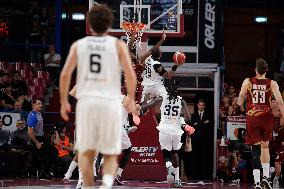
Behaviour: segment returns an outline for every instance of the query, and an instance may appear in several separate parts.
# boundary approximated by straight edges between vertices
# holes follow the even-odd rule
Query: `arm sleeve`
[[[37,125],[37,118],[36,114],[33,113],[29,115],[27,121],[28,127],[35,128]]]

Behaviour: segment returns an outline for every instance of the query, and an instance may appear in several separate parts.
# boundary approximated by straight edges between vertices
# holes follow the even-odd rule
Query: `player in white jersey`
[[[104,157],[103,175],[101,188],[110,188],[112,187],[117,168],[117,156],[121,151],[121,118],[121,87],[120,83],[121,71],[121,67],[125,74],[127,91],[129,98],[126,104],[126,109],[130,112],[135,112],[135,106],[134,97],[136,85],[136,76],[132,66],[129,53],[125,43],[118,39],[107,35],[107,30],[112,26],[113,16],[112,10],[104,5],[96,5],[89,11],[89,21],[92,31],[92,36],[85,37],[72,44],[65,64],[60,77],[60,94],[61,108],[60,112],[63,119],[67,121],[69,118],[67,113],[71,111],[70,105],[67,98],[72,73],[77,65],[77,85],[76,98],[78,99],[76,110],[76,139],[75,148],[78,152],[79,166],[82,170],[83,176],[83,184],[86,189],[94,186],[93,173],[93,160],[96,153],[102,153]]]
[[[174,74],[174,73],[179,65],[175,64],[170,71],[166,71],[162,65],[159,61],[161,57],[162,52],[161,52],[160,48],[153,48],[151,52],[151,56],[148,57],[145,61],[145,68],[143,74],[143,79],[142,84],[143,88],[141,102],[143,102],[146,94],[150,94],[151,97],[155,97],[162,96],[167,93],[163,83],[163,79],[165,78],[167,79],[171,79]]]
[[[169,182],[174,174],[174,183],[175,187],[181,187],[181,182],[179,176],[179,164],[178,151],[182,145],[181,141],[181,137],[184,132],[182,128],[185,124],[184,120],[180,117],[183,112],[184,119],[189,120],[190,116],[187,109],[186,101],[181,98],[183,97],[177,96],[177,86],[173,80],[169,80],[167,88],[167,94],[161,97],[153,99],[150,103],[142,105],[142,109],[144,110],[162,102],[160,109],[161,111],[161,119],[158,127],[157,128],[159,131],[159,140],[161,148],[168,171],[168,175],[167,177]]]

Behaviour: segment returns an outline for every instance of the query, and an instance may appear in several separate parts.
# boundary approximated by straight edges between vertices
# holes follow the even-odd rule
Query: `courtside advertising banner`
[[[246,117],[244,116],[228,116],[227,119],[227,123],[226,121],[227,127],[227,138],[229,138],[231,140],[238,140],[237,135],[238,137],[238,129],[242,128],[246,129]]]
[[[222,49],[223,45],[222,34],[222,1],[218,0],[200,0],[199,3],[199,36],[198,51],[199,63],[217,63],[221,64],[222,62]]]
[[[2,112],[0,112],[0,120],[2,121],[3,125],[2,129],[4,130],[8,130],[8,131],[12,132],[16,130],[16,124],[17,120],[20,120],[21,119],[21,115],[18,113]]]

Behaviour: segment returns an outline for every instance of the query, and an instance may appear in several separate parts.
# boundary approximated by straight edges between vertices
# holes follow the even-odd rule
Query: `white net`
[[[127,44],[129,44],[129,40],[130,41],[133,34],[133,32],[135,32],[136,30],[135,38],[134,40],[132,49],[141,48],[141,39],[144,31],[146,27],[146,25],[142,23],[138,23],[132,22],[134,23],[128,22],[123,22],[121,27],[123,28],[127,37]]]

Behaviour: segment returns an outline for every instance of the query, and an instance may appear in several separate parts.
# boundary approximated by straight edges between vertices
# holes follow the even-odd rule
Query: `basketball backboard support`
[[[168,37],[184,37],[184,18],[182,14],[182,0],[170,0],[166,1],[146,0],[89,0],[89,9],[96,4],[106,4],[113,9],[113,11],[115,18],[112,28],[110,30],[110,34],[114,36],[121,36],[125,35],[125,31],[121,27],[121,25],[124,21],[129,22],[137,22],[147,24],[146,28],[143,35],[150,37],[157,37],[162,35],[164,29],[166,32]],[[91,32],[89,24],[87,18],[86,28],[86,32],[89,36]]]

